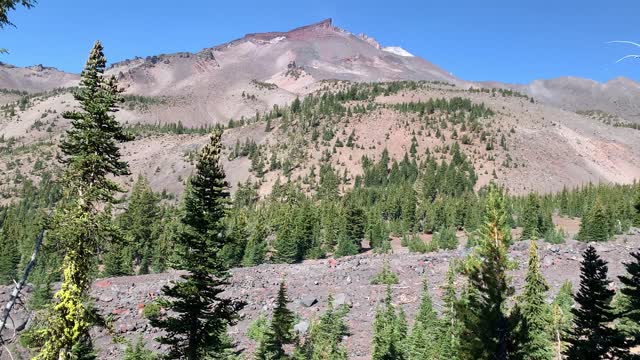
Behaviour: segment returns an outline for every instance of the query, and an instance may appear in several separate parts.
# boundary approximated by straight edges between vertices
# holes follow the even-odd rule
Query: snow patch
[[[404,49],[400,47],[392,46],[388,47],[386,47],[382,48],[382,50],[399,56],[408,57],[413,57],[415,56]]]
[[[274,38],[269,41],[270,44],[275,44],[280,42],[286,39],[287,38],[283,36],[279,36]]]

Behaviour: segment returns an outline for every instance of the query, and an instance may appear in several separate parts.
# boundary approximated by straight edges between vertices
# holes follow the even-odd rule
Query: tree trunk
[[[35,247],[29,262],[26,267],[23,275],[20,282],[16,283],[15,287],[11,294],[9,301],[4,307],[0,316],[0,344],[1,346],[4,342],[1,335],[3,330],[5,329],[6,323],[15,304],[34,266],[41,247],[45,231],[45,229],[43,228],[36,239]]]

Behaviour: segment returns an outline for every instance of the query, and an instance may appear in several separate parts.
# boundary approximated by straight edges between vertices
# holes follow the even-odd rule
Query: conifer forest
[[[404,53],[370,45],[374,39],[345,33],[327,21],[282,33],[249,34],[244,38],[201,53],[139,58],[111,65],[107,59],[111,49],[96,40],[75,82],[40,90],[6,85],[0,72],[0,171],[0,359],[52,360],[110,359],[261,360],[559,360],[640,359],[640,187],[630,160],[624,177],[614,167],[611,180],[580,175],[578,161],[563,163],[542,153],[540,168],[528,156],[553,141],[551,131],[563,131],[565,144],[572,141],[569,125],[542,116],[544,135],[532,146],[527,114],[539,108],[574,119],[638,140],[637,123],[600,111],[574,111],[552,108],[527,91],[440,78],[340,79],[339,72],[321,79],[310,63],[292,61],[273,77],[255,77],[241,87],[208,96],[244,109],[205,123],[189,119],[198,100],[194,84],[182,93],[143,91],[159,68],[186,66],[196,72],[227,71],[235,46],[293,46],[343,37],[378,54],[375,61],[410,61]],[[13,10],[35,10],[42,4],[32,0],[0,1],[0,29],[6,33]],[[174,121],[148,120],[173,111]],[[371,66],[354,55],[349,66]],[[601,144],[594,140],[581,140],[580,149]],[[321,46],[300,56],[321,56]],[[37,115],[31,127],[24,125],[32,113]],[[24,138],[11,133],[29,127]],[[145,164],[145,156],[165,155]],[[608,149],[624,146],[612,139]]]

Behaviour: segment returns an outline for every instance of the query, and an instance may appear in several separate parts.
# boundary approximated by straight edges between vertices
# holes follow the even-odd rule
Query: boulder
[[[351,299],[345,294],[343,293],[339,293],[334,296],[334,305],[337,307],[344,305],[349,306],[347,307],[352,307],[352,303]]]
[[[309,322],[303,320],[298,323],[294,325],[294,331],[299,335],[305,335],[307,332],[309,328]]]
[[[309,295],[304,297],[303,297],[300,302],[304,307],[310,307],[316,304],[318,301],[316,297],[311,295]]]

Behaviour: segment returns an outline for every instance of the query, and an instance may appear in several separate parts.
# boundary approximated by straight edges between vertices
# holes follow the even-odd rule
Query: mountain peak
[[[328,29],[332,28],[332,18],[328,18],[319,22],[311,24],[296,28],[288,32],[292,32],[307,29]]]
[[[282,31],[259,33],[252,33],[246,34],[242,40],[265,41],[270,41],[278,37],[291,38],[303,38],[306,36],[316,33],[321,33],[338,29],[332,26],[332,19],[328,18],[319,22],[295,28],[291,30],[283,32]]]

